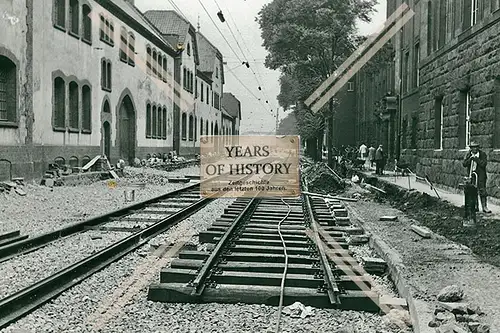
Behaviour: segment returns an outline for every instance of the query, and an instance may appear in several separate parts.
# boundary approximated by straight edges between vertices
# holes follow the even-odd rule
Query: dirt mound
[[[305,178],[308,182],[308,188],[310,192],[325,194],[331,194],[336,193],[341,191],[345,188],[345,184],[342,180],[337,178],[331,171],[327,166],[322,163],[317,163],[315,164],[310,164],[304,168],[302,173]]]

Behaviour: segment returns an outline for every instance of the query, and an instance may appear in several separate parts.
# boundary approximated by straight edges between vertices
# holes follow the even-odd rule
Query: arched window
[[[110,106],[108,101],[106,100],[103,107],[103,112],[106,113],[110,113],[111,111]]]
[[[122,27],[121,30],[121,39],[119,51],[119,57],[121,61],[127,62],[127,48],[128,40],[127,42],[128,35],[126,30],[125,27]]]
[[[151,74],[152,65],[151,64],[151,49],[148,45],[147,50],[147,58],[146,62],[147,66],[147,74]]]
[[[163,130],[162,132],[163,134],[162,138],[164,139],[167,139],[167,133],[168,125],[167,127],[168,121],[167,108],[165,107],[164,106],[162,111],[163,115],[162,117],[163,123],[162,122]]]
[[[54,159],[54,163],[58,165],[59,167],[63,167],[66,163],[66,162],[64,158],[59,156]]]
[[[70,157],[70,158],[68,162],[71,168],[74,168],[79,166],[78,164],[79,160],[78,162],[78,157],[74,156]]]
[[[65,112],[66,93],[65,88],[65,82],[63,78],[57,77],[54,81],[54,92],[53,115],[53,125],[54,129],[65,130],[66,125]]]
[[[157,108],[157,139],[161,139],[163,136],[162,130],[163,128],[162,124],[163,120],[163,115],[162,108],[163,107],[159,106]]]
[[[181,134],[182,140],[186,140],[187,136],[187,118],[186,113],[182,113],[181,120]]]
[[[77,35],[79,34],[79,15],[80,17],[79,10],[79,5],[78,0],[70,0],[69,12],[70,26],[70,32]]]
[[[128,63],[133,66],[135,65],[135,35],[134,37],[133,33],[129,33],[128,46]]]
[[[189,117],[189,140],[192,141],[193,139],[194,130],[193,125],[194,127],[193,121],[193,117],[191,114]]]
[[[82,159],[82,167],[84,166],[91,161],[90,157],[88,156],[84,156]]]
[[[60,27],[65,28],[66,26],[66,0],[54,0],[53,6],[54,14],[54,24]]]
[[[193,140],[196,141],[197,139],[197,118],[195,115],[194,120],[194,131]]]
[[[156,50],[153,50],[152,63],[153,76],[157,76],[157,62],[158,64],[157,54]]]
[[[91,89],[88,85],[84,85],[82,88],[82,132],[90,133],[91,129]]]
[[[191,46],[189,42],[187,45],[187,54],[190,55],[191,55]]]
[[[152,110],[152,138],[157,138],[157,121],[158,123],[157,114],[157,109],[156,105],[153,105]]]
[[[163,81],[166,82],[167,82],[167,58],[165,55],[163,58]]]
[[[73,81],[69,83],[69,125],[70,129],[74,129],[78,130],[79,128],[79,88],[77,83]]]
[[[152,119],[151,110],[151,104],[149,103],[147,103],[146,110],[146,129],[145,134],[146,132],[146,138],[151,138]]]
[[[82,39],[90,43],[92,40],[92,29],[91,8],[87,5],[83,5],[82,8],[82,20],[83,30]]]
[[[205,133],[205,135],[209,135],[209,122],[210,121],[206,120]]]
[[[200,128],[199,132],[200,130],[199,135],[202,136],[203,134],[203,127],[204,125],[203,118],[200,118]]]
[[[13,123],[17,121],[17,72],[16,65],[8,58],[0,55],[0,123],[4,122],[8,122]]]

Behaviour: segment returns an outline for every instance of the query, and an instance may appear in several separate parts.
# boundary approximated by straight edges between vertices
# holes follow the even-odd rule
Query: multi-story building
[[[408,4],[416,14],[393,39],[395,52],[393,76],[394,80],[393,89],[398,102],[394,108],[399,115],[397,126],[399,134],[394,142],[402,149],[400,158],[409,161],[420,176],[427,175],[432,181],[455,188],[466,173],[461,163],[471,139],[477,141],[488,154],[489,160],[487,189],[494,196],[500,196],[500,189],[495,185],[500,177],[500,75],[500,67],[496,64],[499,57],[496,50],[500,43],[500,8],[499,1],[471,0],[456,1],[452,0],[409,0]],[[401,0],[389,0],[387,4],[388,16],[401,4]],[[375,83],[368,83],[372,90]],[[374,122],[367,124],[374,128]]]
[[[227,129],[227,135],[238,136],[240,135],[241,111],[241,103],[235,95],[230,92],[225,92],[222,96],[222,107],[225,112],[230,116],[228,117],[226,115],[226,122],[225,126]],[[232,142],[232,144],[236,144],[238,142]]]
[[[176,51],[143,16],[133,5],[133,1],[117,0],[41,0],[37,1],[19,1],[3,3],[2,10],[10,16],[11,20],[1,20],[0,27],[7,38],[2,38],[0,70],[0,137],[2,148],[2,157],[13,163],[13,173],[26,175],[30,174],[41,175],[47,164],[54,161],[75,166],[81,165],[95,156],[104,153],[113,161],[122,158],[129,162],[150,152],[166,152],[172,148],[172,114],[173,104],[171,96],[173,61]],[[150,50],[154,50],[152,60],[149,55]]]
[[[218,134],[221,121],[220,98],[224,81],[221,55],[218,50],[214,53],[210,68],[200,67],[196,32],[192,25],[174,12],[154,11],[143,14],[135,7],[133,0],[50,0],[28,1],[5,1],[0,7],[4,19],[0,21],[2,36],[0,43],[0,179],[6,179],[13,176],[40,177],[50,163],[68,164],[72,166],[82,166],[95,156],[105,154],[113,163],[120,159],[130,162],[136,157],[143,158],[152,153],[166,153],[173,149],[184,155],[198,153],[197,139],[200,133],[208,133],[206,120],[214,121],[214,130],[209,134]],[[203,117],[204,131],[195,100],[197,75],[205,75],[210,84],[209,99],[217,113],[209,112]]]
[[[198,31],[197,34],[198,45],[200,54],[200,64],[197,70],[197,82],[198,92],[196,101],[198,106],[197,109],[198,113],[205,123],[205,128],[204,135],[226,135],[222,129],[222,116],[221,99],[223,92],[224,81],[223,58],[221,53],[203,34]],[[216,146],[221,146],[222,142],[216,142]]]

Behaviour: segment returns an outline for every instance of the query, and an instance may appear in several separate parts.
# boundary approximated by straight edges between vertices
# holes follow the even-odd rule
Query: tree
[[[283,72],[280,80],[281,90],[278,99],[281,106],[286,107],[305,99],[326,79],[332,74],[355,49],[362,39],[357,36],[356,20],[370,21],[369,17],[377,0],[274,0],[263,6],[256,19],[260,26],[264,47],[268,52],[265,62],[266,67]],[[309,142],[308,146],[316,146],[317,150],[321,149],[321,144],[325,122],[325,116],[324,111],[328,111],[328,116],[333,115],[335,103],[331,101],[315,115],[303,105],[297,108],[296,115],[299,133],[303,138]],[[317,157],[317,152],[312,154]]]
[[[295,111],[293,111],[286,115],[280,122],[278,126],[277,135],[299,135],[295,113]]]

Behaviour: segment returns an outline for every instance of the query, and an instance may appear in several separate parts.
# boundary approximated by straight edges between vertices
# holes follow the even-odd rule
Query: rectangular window
[[[447,21],[447,15],[446,8],[447,0],[440,0],[439,17],[439,26],[438,45],[438,49],[442,48],[445,44],[446,35]]]
[[[204,85],[202,81],[200,85],[201,95],[201,102],[205,101],[204,100]]]
[[[419,43],[416,43],[414,49],[414,77],[415,87],[418,87],[419,85],[419,75],[420,55],[420,48]]]
[[[167,109],[165,108],[163,108],[162,113],[163,113],[162,120],[163,131],[162,132],[162,139],[167,139]]]
[[[163,116],[162,108],[160,107],[158,107],[157,112],[158,114],[157,119],[157,139],[162,139],[163,137],[163,132],[162,134],[163,125],[162,127],[163,120],[162,116]]]
[[[499,9],[500,7],[500,0],[491,0],[491,12],[493,12]]]
[[[433,16],[433,10],[431,1],[430,1],[428,2],[427,3],[427,48],[427,53],[428,55],[434,51],[433,46],[434,39],[433,36],[434,29],[433,28],[434,23]]]
[[[459,147],[460,149],[464,149],[468,147],[470,138],[470,107],[471,109],[470,100],[470,95],[469,91],[461,91],[459,98],[459,109],[458,107],[459,117],[458,131]]]
[[[152,111],[152,138],[157,138],[157,131],[158,127],[157,122],[158,124],[157,113],[157,107],[155,106],[153,106]]]
[[[187,85],[187,71],[185,67],[183,67],[183,88],[186,89]]]
[[[208,106],[210,102],[209,101],[209,88],[207,85],[206,90],[206,103]]]
[[[462,19],[462,30],[464,31],[471,27],[472,21],[472,15],[473,11],[472,9],[473,1],[476,1],[474,0],[464,0],[463,6]]]
[[[130,33],[129,35],[128,44],[128,64],[132,66],[135,66],[135,39],[134,35]]]
[[[494,93],[493,97],[494,117],[495,122],[494,124],[493,143],[493,147],[496,149],[500,149],[500,78],[496,78],[494,82]]]
[[[79,33],[79,5],[78,0],[70,0],[69,12],[70,24],[70,29],[71,33],[78,35]]]
[[[167,59],[166,55],[163,59],[163,81],[166,82],[167,82]]]
[[[146,138],[151,138],[152,119],[151,112],[151,106],[148,102],[146,109]]]
[[[121,30],[120,47],[119,52],[119,56],[120,60],[126,62],[128,61],[127,56],[127,43],[128,45],[127,36],[128,38],[126,28],[122,27]]]
[[[479,4],[479,0],[471,0],[472,2],[471,7],[471,26],[475,25],[479,20],[480,19],[479,14],[480,16],[479,8],[480,10]]]
[[[76,82],[71,82],[69,85],[69,125],[70,129],[78,130],[79,128],[79,90],[78,86]]]
[[[408,92],[409,90],[409,78],[410,74],[409,69],[409,52],[405,52],[403,60],[403,90],[404,92]]]
[[[354,86],[353,82],[349,81],[348,84],[348,91],[350,92],[354,91]]]
[[[435,125],[434,126],[434,148],[437,149],[443,149],[443,130],[444,108],[444,99],[443,97],[439,97],[435,99],[434,112]]]
[[[213,97],[214,103],[214,107],[218,110],[220,110],[220,98],[218,94],[219,93],[214,93],[214,99]]]
[[[83,35],[83,40],[89,42],[91,42],[92,38],[92,29],[91,10],[89,6],[83,4],[82,9],[82,15]]]
[[[55,17],[54,24],[60,27],[65,28],[66,26],[66,0],[54,0],[54,13]]]
[[[91,90],[89,86],[85,85],[82,89],[82,131],[86,133],[90,133],[91,129]]]
[[[7,58],[0,56],[0,122],[16,122],[17,118],[17,72],[15,64]]]

